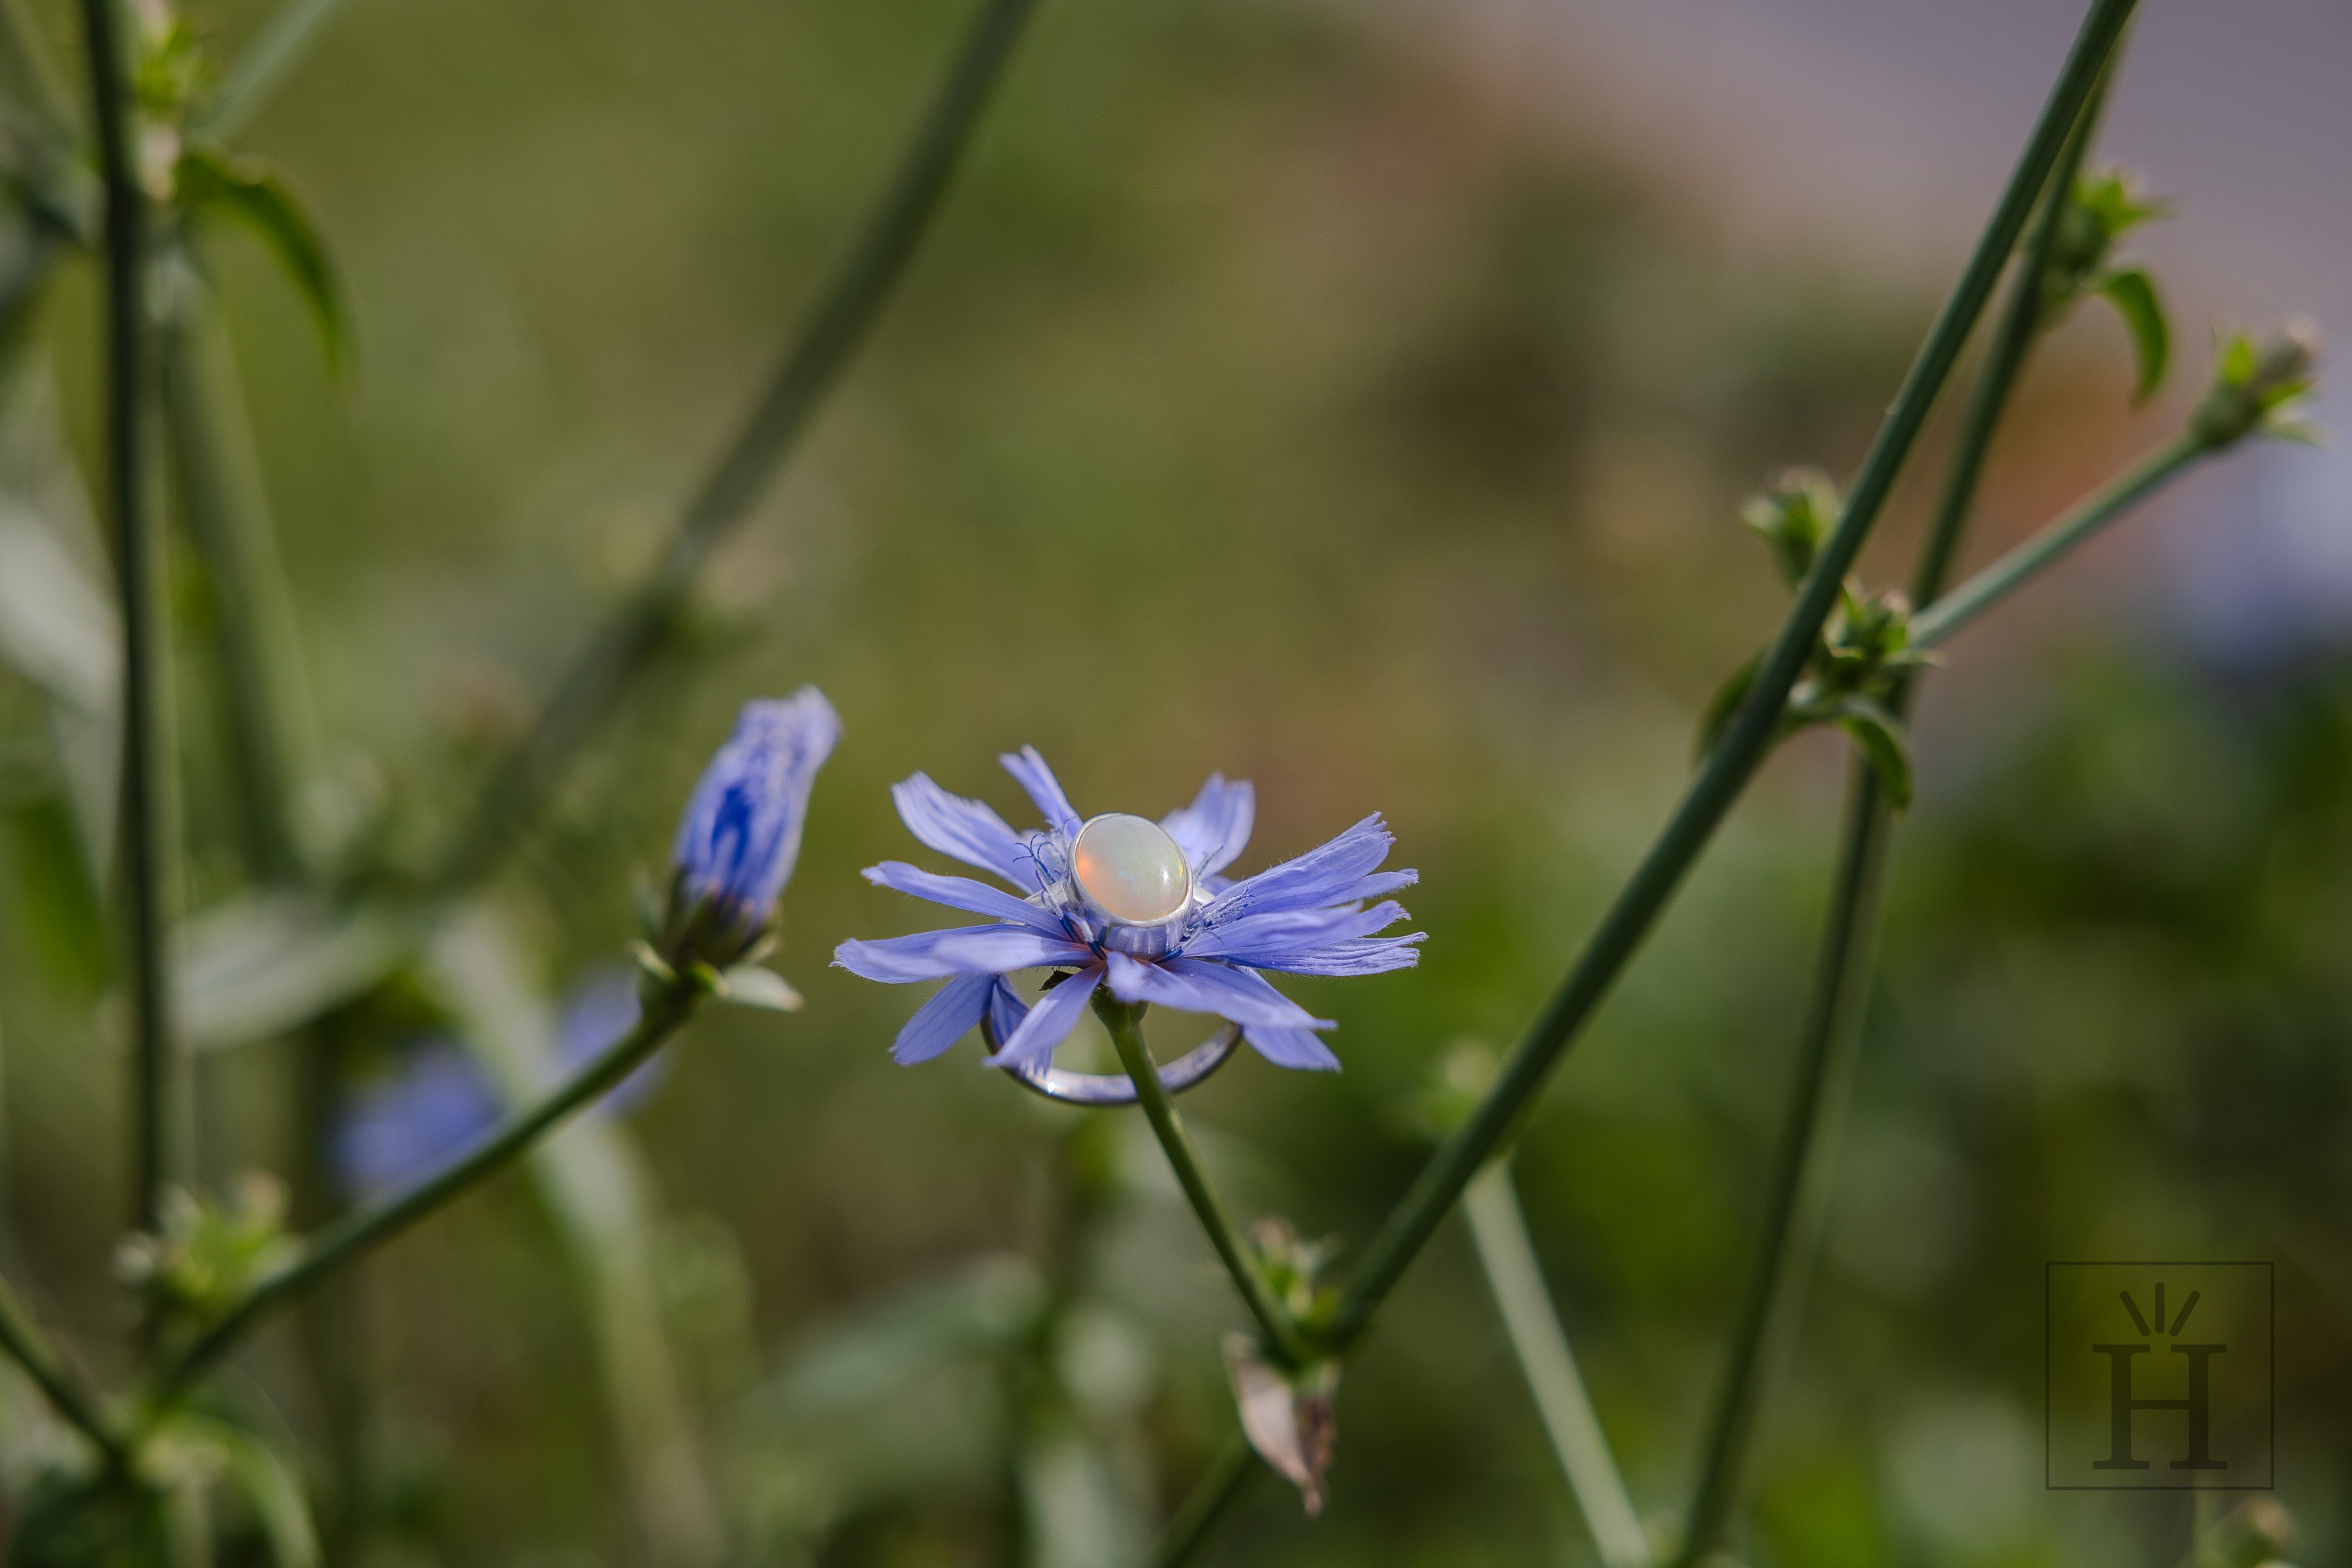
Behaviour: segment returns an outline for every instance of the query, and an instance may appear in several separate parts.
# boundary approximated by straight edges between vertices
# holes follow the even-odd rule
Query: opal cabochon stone
[[[1071,869],[1077,889],[1095,907],[1117,921],[1149,925],[1168,920],[1184,910],[1191,892],[1191,877],[1181,850],[1164,828],[1148,819],[1124,813],[1096,816],[1083,826],[1073,846]]]

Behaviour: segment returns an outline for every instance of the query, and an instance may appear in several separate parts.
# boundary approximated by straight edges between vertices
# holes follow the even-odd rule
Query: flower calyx
[[[2221,449],[2254,434],[2315,445],[2318,431],[2299,417],[2302,402],[2315,385],[2319,339],[2316,328],[2307,321],[2295,320],[2261,342],[2243,332],[2231,334],[2218,344],[2213,382],[2191,417],[2190,437],[2210,450]]]
[[[173,1328],[194,1328],[211,1322],[245,1298],[262,1279],[291,1261],[299,1244],[287,1232],[288,1192],[283,1183],[264,1173],[247,1173],[237,1179],[226,1199],[176,1187],[164,1195],[158,1228],[127,1237],[117,1248],[114,1264],[118,1279],[147,1299],[158,1322]]]
[[[1935,662],[1934,654],[1915,645],[1912,635],[1913,610],[1906,595],[1890,588],[1872,595],[1851,577],[1840,587],[1840,598],[1783,709],[1776,739],[1815,726],[1832,726],[1846,732],[1876,773],[1889,799],[1898,809],[1907,805],[1913,793],[1909,749],[1900,713],[1901,692],[1912,671]],[[1764,539],[1792,589],[1809,574],[1822,541],[1835,527],[1843,507],[1827,477],[1813,469],[1790,469],[1742,510],[1742,521]],[[1701,759],[1712,752],[1748,697],[1763,658],[1759,653],[1744,663],[1718,689],[1703,716],[1698,749]]]

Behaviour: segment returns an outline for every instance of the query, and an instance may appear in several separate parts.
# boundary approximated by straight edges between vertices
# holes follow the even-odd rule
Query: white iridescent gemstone
[[[1149,819],[1127,814],[1108,814],[1087,820],[1077,835],[1071,854],[1071,878],[1077,890],[1094,907],[1116,921],[1146,925],[1166,921],[1184,911],[1191,893],[1191,873],[1181,850],[1165,830]]]

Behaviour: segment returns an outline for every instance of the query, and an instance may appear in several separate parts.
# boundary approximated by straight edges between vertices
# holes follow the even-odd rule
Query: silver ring
[[[1127,1075],[1081,1073],[1055,1068],[1049,1059],[1036,1064],[1012,1069],[1011,1075],[1018,1083],[1045,1098],[1065,1103],[1100,1108],[1133,1105],[1139,1099],[1134,1083]],[[1162,1086],[1171,1096],[1198,1086],[1231,1058],[1242,1041],[1242,1026],[1229,1023],[1207,1041],[1157,1070]],[[983,1016],[980,1027],[992,1057],[1003,1049],[991,1020]]]

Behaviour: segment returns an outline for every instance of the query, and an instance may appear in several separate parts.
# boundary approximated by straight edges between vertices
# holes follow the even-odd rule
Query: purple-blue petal
[[[501,1106],[496,1090],[460,1047],[446,1040],[431,1040],[410,1047],[396,1074],[362,1088],[341,1106],[329,1139],[331,1162],[346,1189],[370,1197],[422,1177],[456,1157],[498,1122]]]
[[[1326,946],[1290,953],[1250,958],[1236,957],[1229,961],[1255,968],[1309,976],[1358,977],[1414,966],[1419,959],[1418,946],[1426,933],[1415,933],[1391,938],[1350,939]]]
[[[988,1004],[988,1021],[997,1041],[1002,1042],[1012,1038],[1030,1011],[1029,1005],[1002,976],[997,976]]]
[[[999,762],[1021,785],[1053,830],[1073,837],[1083,824],[1047,764],[1033,746],[1024,746],[1020,752],[1002,755]]]
[[[1202,910],[1202,923],[1214,926],[1252,915],[1315,909],[1370,896],[1367,885],[1384,892],[1402,884],[1371,877],[1387,856],[1394,838],[1376,813],[1315,849],[1237,882]],[[1410,877],[1411,873],[1389,873],[1389,878]]]
[[[1243,852],[1254,827],[1255,789],[1249,782],[1228,783],[1221,774],[1212,774],[1191,805],[1170,814],[1160,823],[1187,856],[1195,875],[1205,885]]]
[[[1352,907],[1251,915],[1212,927],[1186,938],[1183,950],[1189,956],[1219,958],[1255,965],[1269,958],[1295,953],[1352,939],[1369,937],[1407,917],[1400,905],[1388,900],[1367,910]]]
[[[1333,1027],[1329,1021],[1317,1020],[1255,973],[1205,961],[1174,958],[1149,963],[1114,952],[1108,959],[1108,982],[1115,995],[1127,1002],[1150,1002],[1177,1010],[1210,1014],[1241,1024],[1298,1028]]]
[[[1098,964],[1080,971],[1042,995],[1012,1034],[1004,1039],[1001,1052],[988,1060],[989,1066],[1013,1068],[1045,1061],[1076,1025],[1103,977],[1103,969]]]
[[[884,862],[862,873],[872,883],[940,904],[992,917],[1066,941],[1068,935],[1059,917],[994,888],[970,879],[929,873],[902,862]]]
[[[950,794],[920,772],[893,786],[892,796],[903,822],[917,839],[933,850],[1001,877],[1025,892],[1037,886],[1034,862],[1020,837],[992,808],[980,802]]]
[[[707,766],[682,816],[674,844],[674,859],[687,898],[723,904],[754,927],[770,918],[794,864],[814,779],[840,736],[840,720],[815,688],[805,687],[788,700],[746,703],[729,739]]]
[[[866,979],[891,984],[906,984],[964,974],[998,974],[1027,968],[1066,963],[1080,964],[1093,962],[1091,952],[1076,943],[1004,924],[954,928],[876,941],[847,940],[835,950],[835,963]]]
[[[1315,1033],[1306,1029],[1244,1026],[1244,1036],[1248,1044],[1267,1060],[1279,1067],[1300,1070],[1340,1071],[1341,1062]]]
[[[953,978],[919,1009],[898,1034],[890,1050],[893,1060],[900,1065],[912,1065],[940,1056],[979,1023],[999,982],[992,974],[969,974]]]

